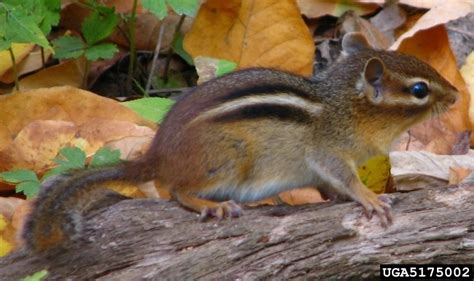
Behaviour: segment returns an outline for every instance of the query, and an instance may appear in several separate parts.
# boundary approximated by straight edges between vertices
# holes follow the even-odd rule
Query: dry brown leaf
[[[42,88],[48,88],[58,86],[64,86],[81,87],[84,73],[85,69],[86,62],[85,58],[81,58],[76,60],[71,60],[65,61],[57,65],[49,67],[38,72],[32,75],[26,77],[20,80],[20,90],[24,91]]]
[[[462,67],[460,71],[468,87],[471,99],[470,98],[469,116],[471,124],[471,127],[474,128],[474,52],[472,52],[466,59],[465,63]],[[471,141],[471,145],[474,146],[474,142]]]
[[[307,27],[301,17],[295,1],[287,0],[280,1],[276,0],[235,0],[229,1],[209,0],[202,5],[190,31],[186,35],[184,41],[184,47],[193,57],[202,56],[212,57],[229,60],[237,63],[239,68],[256,67],[254,66],[270,67],[310,76],[312,70],[314,51],[314,43]]]
[[[384,34],[390,44],[391,45],[395,40],[395,30],[400,27],[406,22],[407,18],[406,12],[395,2],[385,7],[378,13],[374,16],[370,18],[370,23],[378,30]]]
[[[423,151],[399,151],[391,152],[390,154],[391,168],[392,166],[391,172],[395,179],[398,177],[405,175],[424,175],[439,179],[447,183],[450,177],[450,168],[453,167],[463,167],[462,168],[474,170],[474,150],[470,150],[468,154],[464,155],[438,155]]]
[[[450,167],[449,184],[452,185],[457,185],[463,182],[464,179],[471,174],[474,170],[474,169],[469,169],[461,167]]]
[[[338,17],[348,11],[352,11],[359,15],[363,15],[371,13],[377,10],[380,6],[370,3],[357,3],[356,1],[348,4],[348,1],[326,0],[321,1],[309,0],[297,0],[297,2],[302,14],[309,18],[317,18],[326,15],[330,15]]]
[[[400,36],[413,28],[418,21],[424,14],[423,12],[419,11],[408,15],[404,24],[395,30],[395,38],[399,38]]]
[[[353,11],[349,11],[342,16],[341,15],[340,21],[342,21],[341,28],[341,33],[343,34],[351,32],[361,32],[369,42],[372,47],[376,49],[387,49],[390,45],[389,41],[382,32],[381,32],[376,28],[367,20],[358,16]]]
[[[74,138],[77,131],[76,126],[71,122],[56,120],[36,120],[25,126],[15,137],[10,144],[0,150],[0,170],[3,171],[22,168],[25,169],[31,169],[37,171],[42,171],[52,165],[51,160],[56,156],[58,151],[67,144],[71,144],[71,142]]]
[[[136,30],[139,31],[136,35],[136,48],[140,50],[147,50],[154,51],[159,37],[159,33],[161,25],[164,24],[165,28],[161,44],[161,51],[168,50],[172,43],[175,29],[180,19],[180,16],[174,13],[170,12],[168,16],[161,21],[154,15],[149,13],[144,13],[138,16],[136,23]],[[117,29],[110,37],[111,41],[125,47],[129,47],[129,41],[127,36],[120,31],[120,29],[126,29],[126,24],[122,22],[120,25],[121,28]],[[190,30],[194,18],[186,17],[181,27],[181,32],[186,33]]]
[[[92,118],[80,126],[77,135],[78,138],[82,138],[86,140],[88,145],[86,151],[90,151],[93,153],[98,149],[104,145],[111,148],[120,150],[122,159],[132,159],[144,153],[149,143],[155,134],[155,130],[149,127],[136,125],[136,124],[129,121],[114,120],[103,118]]]
[[[443,1],[443,4],[436,6],[431,9],[419,19],[415,25],[408,31],[401,35],[397,40],[390,48],[392,50],[398,50],[400,45],[405,40],[413,36],[417,33],[421,31],[426,30],[438,25],[446,23],[449,21],[454,20],[458,18],[463,17],[472,12],[474,12],[474,2],[468,0],[464,1],[459,0],[457,1]]]
[[[154,50],[159,36],[159,30],[162,23],[165,24],[165,32],[162,41],[161,50],[166,50],[171,46],[176,26],[179,22],[180,16],[169,10],[168,16],[161,21],[154,15],[142,9],[141,9],[140,1],[137,9],[136,28],[136,35],[135,42],[137,50]],[[60,26],[64,29],[74,31],[80,35],[81,24],[91,11],[79,3],[71,3],[61,10],[61,21]],[[125,21],[120,21],[119,26],[109,39],[113,42],[125,47],[129,47],[129,41],[125,31],[127,28]],[[107,0],[105,4],[110,6],[114,6],[116,12],[123,13],[127,13],[131,11],[133,1],[125,0]],[[193,21],[192,17],[186,17],[181,27],[181,31],[185,33],[189,30]]]
[[[467,155],[438,155],[427,152],[417,151],[391,152],[390,155],[392,167],[392,173],[397,191],[407,191],[431,187],[439,187],[446,186],[450,179],[454,181],[451,168],[456,167],[472,170],[474,169],[474,150],[471,150]],[[463,178],[462,183],[466,182],[467,178]]]
[[[61,148],[67,146],[78,146],[89,156],[93,155],[99,148],[105,146],[120,150],[122,159],[131,159],[143,154],[148,144],[154,135],[155,131],[149,127],[139,126],[128,121],[120,121],[108,119],[92,118],[78,127],[72,122],[57,120],[37,120],[30,123],[21,130],[12,142],[0,151],[0,170],[10,170],[19,168],[32,170],[41,173],[55,165],[52,161],[56,156]]]
[[[90,9],[75,0],[74,2],[62,6],[60,17],[60,21],[59,26],[63,29],[68,30],[72,30],[80,34],[81,26],[83,21],[90,13]]]
[[[468,2],[471,0],[448,0],[450,1],[442,0],[398,0],[399,3],[402,4],[408,5],[413,7],[430,9],[431,8],[442,5],[447,3],[460,2]],[[383,4],[387,1],[385,0],[355,0],[356,2],[363,3],[374,3]]]
[[[410,130],[411,134],[425,145],[425,149],[440,154],[449,154],[452,150],[458,134],[472,128],[471,127],[468,116],[469,102],[470,98],[464,82],[457,68],[455,57],[450,47],[446,30],[444,26],[437,26],[429,29],[420,31],[413,36],[404,40],[398,49],[400,52],[412,55],[433,66],[437,71],[460,91],[460,96],[458,102],[449,111],[438,118],[433,119],[416,126]]]
[[[208,57],[198,56],[193,59],[196,69],[196,71],[199,77],[197,83],[201,84],[212,79],[216,77],[216,71],[218,64],[220,60],[218,59]]]
[[[9,198],[4,197],[0,197],[0,214],[4,216],[7,220],[12,220],[14,214],[17,207],[25,201],[25,200],[19,198],[13,197],[7,197]]]

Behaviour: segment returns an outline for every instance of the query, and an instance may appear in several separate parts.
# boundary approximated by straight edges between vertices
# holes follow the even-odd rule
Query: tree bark
[[[52,280],[83,280],[87,279],[112,280],[162,279],[171,280],[244,280],[267,279],[277,280],[298,279],[320,280],[337,279],[378,279],[380,263],[474,263],[474,185],[459,187],[447,187],[392,194],[394,223],[386,229],[382,228],[377,217],[369,220],[363,216],[362,208],[354,203],[335,204],[325,203],[294,207],[288,206],[265,206],[246,208],[243,217],[231,220],[198,222],[198,216],[179,207],[176,203],[145,199],[124,200],[105,208],[93,211],[84,218],[86,225],[82,240],[71,242],[67,249],[48,252],[40,255],[18,251],[0,260],[0,280],[15,280],[45,269],[49,271],[48,278]]]

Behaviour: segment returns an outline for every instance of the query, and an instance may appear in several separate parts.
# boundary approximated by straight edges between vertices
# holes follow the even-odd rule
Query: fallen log
[[[354,203],[333,204],[325,203],[300,206],[263,206],[244,209],[244,217],[230,220],[199,222],[197,215],[184,210],[174,202],[146,199],[124,200],[110,206],[93,211],[85,216],[86,226],[82,239],[75,241],[65,249],[39,254],[35,254],[18,251],[0,260],[0,280],[16,280],[44,269],[48,269],[48,280],[88,280],[92,279],[107,280],[163,279],[170,280],[213,280],[300,279],[318,280],[339,279],[378,279],[380,263],[474,263],[474,185],[461,187],[447,187],[392,194],[394,223],[387,229],[381,227],[376,217],[369,221],[364,216],[361,207]]]

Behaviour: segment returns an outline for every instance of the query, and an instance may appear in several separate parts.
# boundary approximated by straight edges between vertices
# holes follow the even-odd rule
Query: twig
[[[163,81],[166,83],[168,80],[168,75],[169,67],[173,53],[173,49],[174,48],[170,47],[167,58],[166,57],[166,62],[163,75]],[[182,25],[186,16],[183,14],[180,18],[180,19],[176,27],[173,38],[172,43],[176,40],[179,34]]]
[[[145,93],[147,96],[150,90],[152,78],[154,76],[156,67],[157,65],[157,61],[161,47],[162,43],[162,39],[164,32],[165,28],[165,24],[166,23],[162,22],[160,28],[159,35],[155,49],[153,57],[152,64],[145,89]]]
[[[20,90],[19,86],[19,82],[18,73],[16,62],[12,47],[11,45],[10,48],[8,48],[12,62],[14,76],[15,78],[15,88],[18,92]]]
[[[131,92],[132,90],[132,81],[135,74],[136,50],[136,39],[135,35],[136,29],[136,19],[137,1],[139,0],[134,0],[133,2],[133,6],[132,11],[129,22],[127,24],[129,32],[129,47],[130,45],[128,76],[127,74],[126,87],[127,92]]]
[[[408,139],[406,145],[405,150],[408,151],[410,146],[412,136],[411,135],[410,129],[408,132]]]
[[[150,94],[169,93],[178,92],[183,92],[188,89],[191,89],[188,87],[184,87],[180,88],[175,88],[157,89],[151,90],[147,93]]]

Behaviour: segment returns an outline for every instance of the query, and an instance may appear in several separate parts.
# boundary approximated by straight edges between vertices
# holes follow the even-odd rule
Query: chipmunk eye
[[[427,96],[428,94],[428,85],[424,82],[418,82],[411,85],[410,89],[410,93],[414,95],[416,98],[421,99]]]

